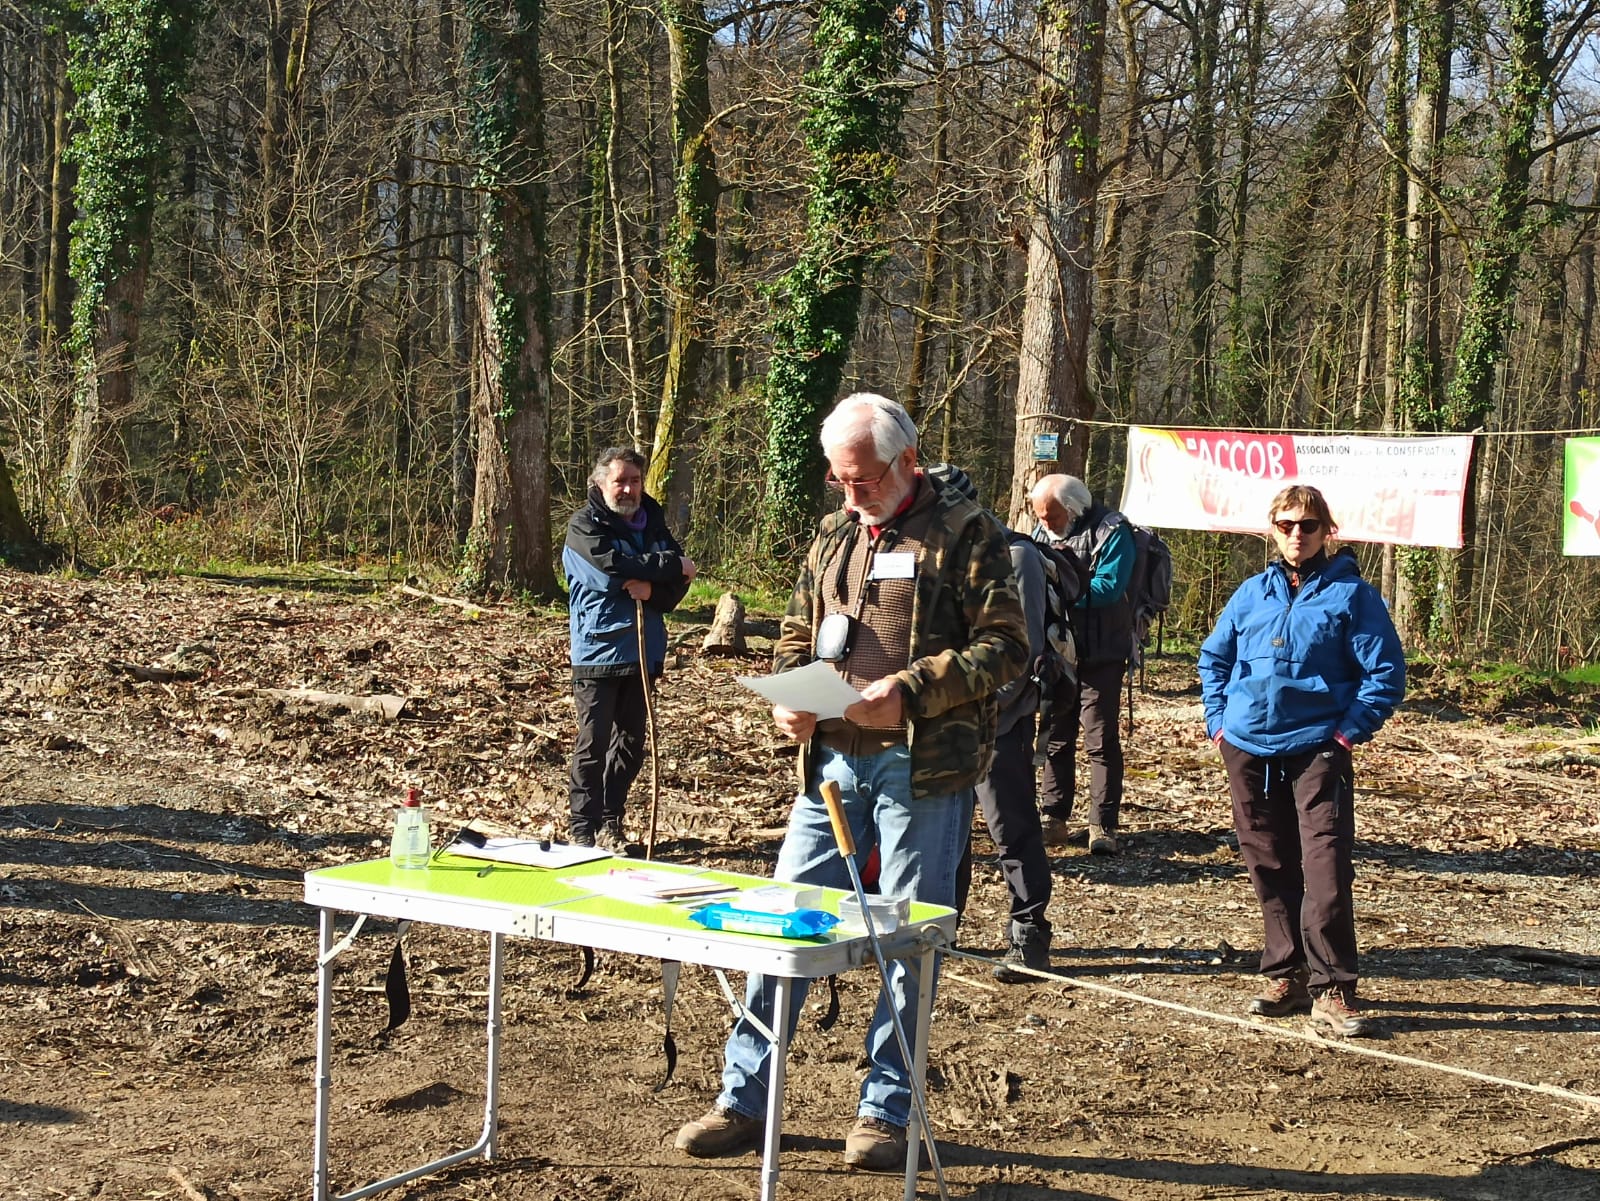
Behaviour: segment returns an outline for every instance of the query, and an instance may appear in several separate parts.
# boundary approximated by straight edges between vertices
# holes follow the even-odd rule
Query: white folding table
[[[835,932],[815,941],[705,930],[682,905],[637,903],[584,886],[584,878],[644,864],[611,858],[557,870],[498,863],[484,875],[482,861],[441,854],[425,869],[397,869],[386,858],[307,872],[305,900],[320,909],[312,1201],[329,1201],[328,1142],[332,1080],[331,1056],[334,961],[355,935],[356,928],[337,941],[334,918],[341,911],[358,915],[357,928],[369,915],[488,932],[489,942],[485,1107],[482,1134],[471,1146],[336,1196],[336,1201],[355,1201],[473,1157],[495,1158],[504,938],[523,937],[771,976],[776,988],[774,1015],[785,1014],[794,983],[824,977],[873,963],[867,936]],[[947,907],[913,903],[909,924],[879,939],[886,956],[907,960],[919,988],[913,1071],[920,1082],[925,1075],[935,950],[955,937],[956,913]],[[788,1042],[785,1022],[775,1020],[760,1192],[762,1201],[775,1201]],[[768,879],[655,861],[648,868],[748,888],[771,884]],[[908,1131],[905,1200],[915,1197],[920,1133],[914,1110]],[[834,912],[847,893],[828,889],[822,907]]]

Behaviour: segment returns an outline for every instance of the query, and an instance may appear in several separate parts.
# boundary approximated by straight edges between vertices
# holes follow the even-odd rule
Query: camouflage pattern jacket
[[[906,714],[914,799],[946,795],[971,787],[986,773],[993,751],[996,720],[995,690],[1023,673],[1028,659],[1028,634],[1003,526],[981,507],[924,476],[917,487],[933,489],[936,509],[917,565],[909,666],[899,674]],[[848,537],[856,519],[843,509],[823,519],[781,623],[781,633],[774,649],[774,671],[799,668],[812,660],[817,625],[822,615],[816,579]],[[809,785],[810,754],[801,754],[802,789]]]

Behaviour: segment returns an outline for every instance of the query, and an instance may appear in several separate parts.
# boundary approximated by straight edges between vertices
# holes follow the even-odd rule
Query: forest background
[[[598,447],[631,441],[652,453],[651,486],[702,567],[741,587],[788,583],[794,550],[823,502],[815,424],[839,394],[860,386],[900,398],[919,419],[925,459],[962,463],[1000,514],[1019,522],[1027,486],[1046,470],[1073,470],[1115,503],[1127,423],[1312,431],[1478,432],[1461,552],[1362,547],[1413,647],[1569,669],[1600,654],[1600,578],[1592,562],[1560,557],[1561,436],[1600,430],[1594,359],[1596,215],[1600,215],[1600,0],[1430,0],[951,3],[467,0],[170,0],[4,0],[0,9],[0,535],[10,559],[193,570],[221,563],[325,563],[381,573],[448,572],[462,591],[558,595],[553,553]],[[1198,633],[1262,553],[1258,539],[1177,534],[1177,625]],[[1033,460],[1035,434],[1062,434],[1060,462]]]

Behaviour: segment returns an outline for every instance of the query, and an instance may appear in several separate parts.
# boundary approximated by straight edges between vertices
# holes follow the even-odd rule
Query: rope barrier
[[[1186,423],[1181,424],[1104,420],[1041,411],[1019,414],[1015,420],[1046,420],[1091,428],[1126,429],[1134,425],[1147,430],[1178,430],[1225,433],[1246,433],[1262,435],[1297,435],[1403,438],[1429,438],[1463,436],[1488,438],[1507,437],[1600,436],[1600,428],[1590,427],[1527,430],[1485,429],[1481,427],[1464,431],[1388,430],[1345,430],[1320,427],[1274,427],[1270,429],[1246,429],[1237,425],[1221,426]]]
[[[1021,964],[1010,964],[1009,968],[1052,982],[1130,1002],[1161,1008],[1191,1017],[1233,1025],[1256,1034],[1371,1058],[1406,1066],[1440,1072],[1502,1087],[1545,1095],[1592,1110],[1600,1111],[1600,1097],[1548,1084],[1535,1084],[1385,1051],[1349,1040],[1334,1040],[1312,1033],[1268,1025],[1255,1021],[1144,995],[1133,991],[1065,975],[1029,968]],[[991,957],[946,947],[943,955],[993,966],[996,960]]]

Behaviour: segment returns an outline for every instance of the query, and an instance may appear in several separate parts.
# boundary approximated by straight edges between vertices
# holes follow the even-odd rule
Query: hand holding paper
[[[738,677],[738,682],[765,698],[773,704],[797,713],[810,713],[821,719],[842,717],[847,708],[863,699],[862,695],[842,678],[828,663],[818,660],[800,668],[763,677]]]

